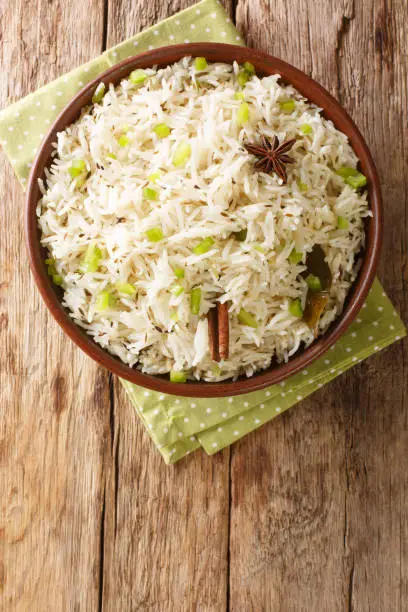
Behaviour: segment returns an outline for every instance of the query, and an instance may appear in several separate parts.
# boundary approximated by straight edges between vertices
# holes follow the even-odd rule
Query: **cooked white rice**
[[[126,363],[152,375],[173,370],[188,372],[189,378],[216,381],[268,368],[272,359],[285,362],[302,347],[314,341],[314,333],[302,319],[291,315],[288,309],[290,301],[299,297],[304,308],[308,288],[302,275],[305,263],[291,264],[287,258],[294,248],[305,257],[315,244],[322,245],[333,276],[329,302],[319,323],[318,334],[323,333],[342,311],[344,300],[357,273],[357,254],[364,245],[363,218],[369,215],[366,194],[353,190],[334,170],[342,166],[357,166],[358,161],[345,135],[292,87],[279,84],[279,75],[250,79],[242,90],[250,110],[249,122],[239,127],[236,118],[241,101],[233,96],[240,89],[236,77],[239,67],[220,63],[209,65],[205,72],[196,73],[193,60],[186,58],[164,69],[150,69],[144,85],[138,88],[126,79],[117,88],[111,86],[101,102],[85,110],[79,120],[59,134],[54,157],[37,210],[43,243],[54,260],[57,273],[63,278],[63,303],[76,323],[85,329],[99,344]],[[286,185],[275,175],[254,170],[255,157],[246,152],[243,143],[259,141],[260,134],[285,140],[298,137],[290,153],[296,163],[287,166],[288,180]],[[229,302],[230,346],[229,359],[215,365],[209,353],[207,313],[217,300]],[[94,308],[99,293],[113,290],[116,282],[131,283],[137,290],[136,296],[116,295],[116,305],[99,312]],[[81,273],[81,261],[90,242],[102,249],[102,258],[96,272]],[[80,190],[68,172],[73,161],[84,160],[89,174],[85,184]],[[176,167],[171,160],[180,141],[191,144],[191,156],[184,167]],[[199,316],[190,313],[190,292],[196,285],[203,289]],[[257,329],[240,324],[236,315],[242,307],[258,320]],[[193,248],[208,235],[216,241],[204,255],[193,254]],[[165,237],[159,242],[149,242],[145,231],[160,226]],[[165,123],[172,129],[169,137],[160,139],[153,131],[157,123]],[[295,99],[295,109],[290,113],[282,112],[279,101]],[[156,201],[146,199],[142,190],[148,185],[159,193]],[[233,233],[247,227],[246,242],[238,242]],[[337,229],[338,216],[348,218],[348,231]],[[175,284],[181,284],[185,291],[177,297],[171,292]],[[185,269],[184,279],[175,278],[174,267]],[[308,123],[313,132],[305,136],[299,128]],[[161,172],[155,184],[149,183],[148,175]],[[129,144],[121,146],[117,140],[125,134]]]

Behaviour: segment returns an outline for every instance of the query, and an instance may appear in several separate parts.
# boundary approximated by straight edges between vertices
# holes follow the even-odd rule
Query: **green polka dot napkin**
[[[273,418],[360,361],[406,335],[405,328],[378,281],[375,281],[366,303],[350,329],[334,347],[307,369],[278,385],[242,396],[208,400],[183,398],[149,391],[122,380],[132,402],[166,463],[173,463],[201,446],[209,455],[215,453]],[[0,142],[24,188],[37,149],[50,125],[67,102],[89,81],[115,63],[136,53],[164,45],[197,41],[211,41],[244,44],[218,0],[203,0],[194,6],[183,11],[107,51],[99,57],[63,76],[2,111],[0,115]]]

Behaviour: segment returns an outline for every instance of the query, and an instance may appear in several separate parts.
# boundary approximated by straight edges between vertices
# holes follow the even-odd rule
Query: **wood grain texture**
[[[122,388],[119,384],[115,392],[114,425],[114,450],[108,476],[103,584],[103,610],[159,610],[165,612],[198,610],[225,611],[227,602],[228,512],[229,448],[212,459],[200,451],[169,468],[154,449],[148,435],[138,419]]]
[[[172,467],[165,466],[119,385],[64,338],[42,304],[28,270],[22,231],[23,194],[5,159],[0,156],[3,228],[0,232],[0,497],[0,610],[152,610],[160,612],[277,611],[405,611],[408,599],[408,507],[407,342],[397,344],[353,369],[303,403],[212,459],[198,452]],[[226,0],[225,6],[249,44],[288,60],[321,82],[343,103],[363,132],[376,159],[384,190],[386,225],[380,278],[406,321],[408,317],[407,200],[408,124],[407,109],[408,7],[405,0],[326,0]],[[0,3],[1,107],[121,40],[191,4],[193,0],[75,0]]]
[[[230,609],[239,610],[356,610],[360,611],[405,610],[408,599],[407,500],[408,480],[404,465],[408,447],[407,416],[407,344],[405,340],[360,365],[266,427],[246,438],[232,449],[231,566]],[[384,248],[380,276],[398,309],[407,321],[407,177],[408,145],[403,136],[407,129],[407,41],[402,28],[408,17],[408,5],[402,0],[391,2],[331,2],[238,0],[236,25],[249,44],[263,49],[294,64],[318,80],[342,102],[364,134],[378,165],[383,187],[386,221]],[[243,524],[248,537],[242,538]]]
[[[173,15],[183,9],[196,4],[196,0],[167,0],[163,2],[159,0],[108,0],[108,5],[107,14],[108,18],[107,27],[107,43],[108,47],[136,34],[142,30],[153,25],[159,21]],[[228,14],[233,17],[233,0],[223,0],[222,3]]]
[[[0,609],[5,610],[91,610],[97,608],[99,599],[100,533],[104,483],[104,459],[109,420],[108,375],[99,369],[67,340],[49,315],[39,296],[29,272],[23,234],[23,215],[24,195],[6,160],[2,154],[0,177],[2,198],[0,205],[2,224],[0,240],[0,340],[2,351],[0,366]],[[75,12],[64,2],[49,3],[41,0],[32,4],[21,1],[0,4],[0,60],[2,76],[0,80],[0,107],[25,94],[100,51],[103,25],[100,2],[77,3]]]

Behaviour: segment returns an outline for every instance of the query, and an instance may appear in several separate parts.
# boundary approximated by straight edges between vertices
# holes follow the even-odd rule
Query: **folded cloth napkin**
[[[188,399],[146,390],[126,381],[121,381],[138,413],[167,464],[173,463],[201,446],[209,455],[215,453],[273,418],[355,364],[404,336],[407,332],[377,279],[358,317],[343,337],[323,356],[305,370],[268,389],[241,396],[216,399]],[[136,53],[156,47],[190,41],[211,41],[244,44],[241,38],[220,4],[217,0],[203,0],[194,6],[185,10],[107,51],[99,57],[63,76],[2,111],[0,115],[0,140],[24,188],[34,156],[47,128],[67,102],[89,81],[115,63]]]

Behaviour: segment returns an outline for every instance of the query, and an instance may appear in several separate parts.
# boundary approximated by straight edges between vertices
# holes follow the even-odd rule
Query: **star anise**
[[[287,176],[285,164],[294,163],[294,159],[286,154],[292,147],[296,140],[295,138],[279,143],[279,140],[275,134],[272,143],[263,133],[261,136],[261,143],[248,144],[244,145],[247,151],[259,158],[255,163],[255,168],[267,173],[273,171],[282,179],[283,183],[287,183]]]

